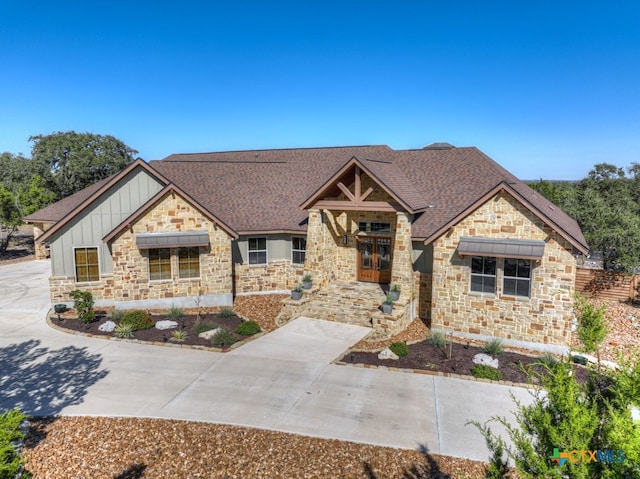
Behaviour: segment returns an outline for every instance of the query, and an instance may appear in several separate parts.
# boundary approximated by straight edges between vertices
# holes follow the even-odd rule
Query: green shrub
[[[442,332],[436,331],[431,333],[430,337],[427,339],[427,343],[430,345],[438,347],[443,347],[447,345],[447,341],[444,334]]]
[[[168,312],[166,314],[167,317],[172,320],[176,321],[180,319],[184,316],[184,311],[181,307],[176,307],[172,305]]]
[[[312,281],[312,275],[310,273],[306,273],[303,277],[302,281],[308,282]]]
[[[236,329],[236,334],[239,334],[243,336],[250,336],[260,332],[260,326],[254,321],[245,321],[240,323]]]
[[[223,307],[215,314],[219,317],[223,318],[227,318],[235,316],[236,314],[232,308],[230,307]]]
[[[119,338],[133,338],[133,326],[129,323],[122,322],[115,326],[114,331],[114,335]]]
[[[128,324],[132,326],[132,331],[143,330],[149,329],[155,326],[155,323],[148,312],[140,310],[135,310],[126,312],[120,321],[120,324]]]
[[[494,338],[489,341],[485,342],[485,343],[482,349],[485,353],[495,356],[501,354],[504,350],[502,340],[497,338]]]
[[[501,371],[490,366],[483,364],[476,364],[471,369],[472,375],[477,378],[484,378],[492,380],[502,380],[503,375]]]
[[[182,330],[176,330],[172,331],[170,340],[174,342],[184,342],[188,336],[186,331]]]
[[[389,347],[390,350],[398,356],[401,357],[406,356],[409,354],[409,350],[407,344],[404,342],[393,342]]]
[[[89,323],[95,320],[95,314],[93,310],[94,302],[93,297],[91,292],[78,290],[77,289],[70,292],[70,296],[74,299],[74,309],[76,309],[78,315],[78,319],[85,323]]]
[[[538,358],[538,362],[543,365],[550,369],[553,369],[560,364],[560,362],[556,357],[549,353],[546,353]]]
[[[108,316],[113,322],[117,323],[121,320],[124,315],[124,311],[116,309],[114,309]]]
[[[198,335],[204,332],[209,331],[218,327],[214,324],[201,322],[196,324],[193,328],[193,332],[197,335]]]
[[[14,409],[0,414],[0,478],[4,478],[11,479],[15,478],[22,469],[22,461],[18,452],[14,446],[14,444],[24,440],[25,434],[20,428],[22,421],[27,418],[21,411]]]
[[[212,345],[216,347],[226,347],[231,345],[238,341],[237,339],[232,333],[225,329],[221,329],[211,340]]]

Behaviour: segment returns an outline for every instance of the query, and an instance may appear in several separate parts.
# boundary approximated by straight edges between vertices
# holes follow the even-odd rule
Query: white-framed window
[[[248,254],[249,264],[267,264],[267,241],[266,237],[254,237],[252,238],[248,238]]]
[[[74,254],[75,280],[77,283],[83,282],[94,282],[100,280],[98,247],[74,247]]]
[[[178,249],[178,271],[180,279],[196,278],[200,278],[200,254],[199,247],[182,247]]]
[[[306,255],[306,237],[292,237],[292,263],[297,264],[304,264]]]
[[[503,294],[513,296],[530,297],[531,275],[531,260],[527,259],[519,259],[505,258],[504,261]]]
[[[488,293],[495,294],[496,288],[496,271],[497,262],[495,257],[473,256],[471,258],[471,279],[470,290],[474,292]]]
[[[148,250],[149,270],[149,281],[168,280],[172,279],[171,264],[171,253],[169,248],[156,248]]]

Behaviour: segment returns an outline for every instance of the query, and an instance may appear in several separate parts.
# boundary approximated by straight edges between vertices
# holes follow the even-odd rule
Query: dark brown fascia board
[[[490,199],[500,192],[505,191],[518,201],[542,221],[547,224],[571,244],[584,254],[588,254],[589,250],[548,217],[516,191],[505,181],[503,180],[456,216],[437,230],[430,236],[424,240],[424,244],[428,244],[432,242],[458,223]]]
[[[308,232],[305,230],[292,230],[283,229],[279,230],[253,230],[251,231],[247,230],[238,232],[238,236],[257,236],[271,234],[285,234],[300,235],[305,236]]]
[[[354,156],[350,160],[346,162],[344,166],[328,180],[322,185],[308,198],[300,205],[302,209],[309,209],[314,202],[318,201],[318,197],[354,165],[359,167],[378,184],[383,188],[385,192],[391,196],[395,200],[409,213],[413,214],[416,212],[408,205],[380,179],[367,168],[363,164],[359,159]]]
[[[36,240],[39,243],[44,241],[67,224],[78,214],[85,208],[96,200],[123,178],[138,167],[141,167],[159,181],[166,185],[170,183],[168,179],[152,168],[145,162],[141,159],[137,159],[126,168],[117,174],[103,186],[75,208],[67,215],[63,219],[59,221]]]
[[[103,238],[103,242],[107,243],[137,220],[142,214],[148,210],[158,201],[163,198],[168,194],[174,192],[190,203],[206,217],[215,224],[219,226],[230,236],[237,240],[239,235],[231,228],[212,214],[189,195],[175,185],[170,183],[130,215],[107,235]]]

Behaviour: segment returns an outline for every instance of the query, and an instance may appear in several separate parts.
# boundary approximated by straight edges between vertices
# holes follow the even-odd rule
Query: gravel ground
[[[275,330],[278,326],[276,325],[275,320],[282,308],[281,300],[290,296],[289,295],[276,294],[272,295],[258,295],[236,296],[233,307],[235,312],[244,317],[258,323],[263,331],[267,332]]]
[[[628,303],[608,302],[605,317],[605,324],[609,332],[603,344],[601,351],[601,359],[617,362],[619,353],[624,357],[628,358],[632,355],[633,351],[640,352],[640,307]],[[572,334],[572,346],[577,347],[581,345],[576,333]],[[607,302],[601,300],[591,300],[592,303],[598,307]]]
[[[468,478],[483,477],[484,464],[480,462],[420,453],[422,452],[374,446],[263,430],[213,424],[139,418],[61,417],[56,419],[34,420],[31,435],[25,444],[26,469],[33,474],[34,479],[51,479],[216,478],[366,478]]]

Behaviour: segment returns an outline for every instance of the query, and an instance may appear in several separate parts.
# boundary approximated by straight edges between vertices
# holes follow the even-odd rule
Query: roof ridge
[[[324,150],[337,149],[360,148],[374,148],[383,147],[392,151],[396,151],[391,148],[387,145],[381,144],[376,145],[354,145],[332,146],[301,147],[275,148],[250,149],[242,150],[222,150],[206,152],[176,153],[170,154],[169,156],[179,156],[202,155],[214,154],[235,153],[266,152],[282,151],[305,150]]]

